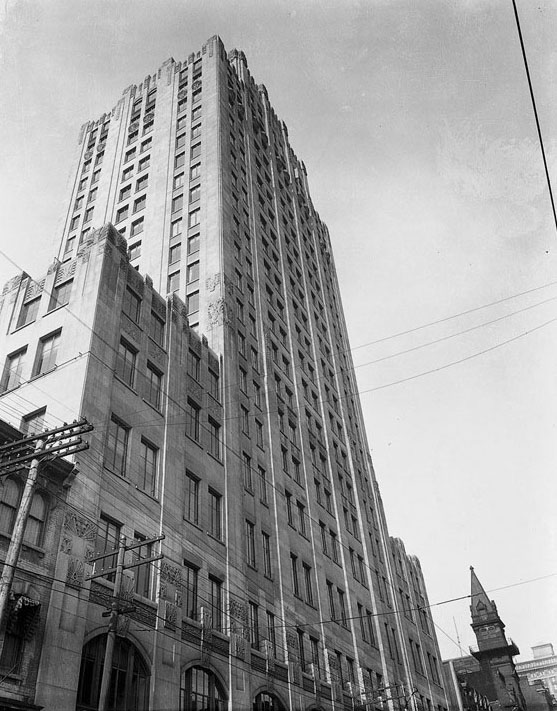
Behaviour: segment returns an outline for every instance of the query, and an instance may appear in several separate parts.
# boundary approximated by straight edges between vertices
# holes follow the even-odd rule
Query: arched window
[[[40,492],[36,492],[33,496],[24,534],[24,542],[37,546],[41,544],[46,514],[46,502],[44,497]]]
[[[20,486],[15,479],[9,478],[5,480],[3,488],[0,491],[0,530],[7,533],[11,533],[14,525],[20,498]]]
[[[107,708],[111,710],[124,709],[128,711],[147,711],[149,699],[149,670],[134,645],[129,641],[118,637],[115,642]],[[94,638],[84,646],[82,654],[76,709],[80,711],[97,709],[98,705],[107,635],[105,634]]]
[[[284,706],[276,696],[267,692],[263,692],[256,695],[253,705],[253,711],[284,711]]]
[[[196,711],[200,709],[204,711],[223,711],[227,706],[226,695],[222,686],[213,672],[204,668],[196,666],[189,669],[183,674],[181,689],[181,711]]]

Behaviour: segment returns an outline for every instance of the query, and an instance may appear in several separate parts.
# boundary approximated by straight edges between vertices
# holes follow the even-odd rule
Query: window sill
[[[42,547],[23,541],[22,544],[22,549],[28,549],[36,552],[40,554],[41,558],[45,556],[46,550]],[[4,531],[0,531],[0,537],[11,541],[12,537],[12,533]]]
[[[207,531],[207,535],[215,542],[219,544],[224,548],[226,548],[226,544],[222,539],[217,537],[213,534],[211,532]]]
[[[202,449],[202,446],[200,442],[192,437],[186,433],[186,435],[185,435],[187,439],[201,449]]]
[[[158,497],[140,488],[139,486],[135,485],[135,489],[139,492],[143,494],[148,498],[154,502],[160,505],[160,501]]]
[[[142,398],[143,402],[144,402],[158,414],[164,417],[164,414],[161,409],[150,402],[145,398]]]
[[[43,318],[57,311],[58,311],[68,305],[68,303],[64,303],[66,304],[61,304],[53,308],[48,310],[43,316]]]
[[[115,380],[122,384],[129,390],[135,394],[137,397],[138,393],[130,384],[129,384],[124,380],[115,372],[114,375]]]
[[[209,456],[215,461],[222,466],[224,465],[222,459],[219,457],[215,455],[210,452],[207,452],[208,456]]]

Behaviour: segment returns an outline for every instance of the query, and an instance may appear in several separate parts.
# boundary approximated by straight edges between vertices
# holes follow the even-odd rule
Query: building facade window
[[[210,594],[209,601],[210,610],[211,614],[212,628],[219,632],[223,632],[223,604],[222,581],[214,576],[209,575]]]
[[[186,470],[185,483],[185,510],[184,515],[187,520],[196,525],[199,523],[199,478],[194,475],[190,472]]]
[[[221,450],[220,429],[220,425],[210,417],[208,418],[209,440],[209,453],[216,458],[219,459],[221,458]]]
[[[113,551],[113,554],[97,562],[95,566],[97,572],[104,570],[108,570],[116,567],[117,557],[117,550],[119,545],[121,528],[119,523],[101,514],[97,530],[96,547],[95,549],[97,554],[102,554]],[[105,574],[106,579],[113,582],[115,577],[115,572]]]
[[[135,292],[128,287],[127,286],[124,296],[123,305],[122,309],[125,315],[129,317],[133,322],[139,323],[141,311],[141,300]]]
[[[122,476],[126,475],[127,456],[130,428],[115,416],[113,414],[109,422],[107,444],[105,454],[105,466],[114,472]]]
[[[140,473],[138,484],[140,489],[152,496],[157,496],[158,449],[143,438],[142,437],[140,451]]]
[[[255,568],[256,566],[255,532],[255,525],[250,521],[246,519],[245,522],[246,553],[246,561],[250,567]]]
[[[218,540],[222,540],[222,496],[217,492],[209,488],[209,528],[210,534]]]
[[[45,373],[55,368],[61,337],[61,330],[40,339],[37,354],[34,372],[35,376]]]
[[[196,441],[199,442],[200,438],[200,407],[192,400],[188,398],[186,408],[186,432],[187,436]]]
[[[68,304],[73,281],[69,280],[53,288],[50,299],[48,310],[49,312],[55,309]]]
[[[184,594],[183,607],[184,615],[190,619],[197,620],[198,614],[198,568],[184,561],[184,569],[183,586]]]
[[[4,392],[18,386],[21,382],[21,377],[27,352],[27,347],[25,347],[7,356],[2,376],[0,391]]]
[[[124,338],[120,340],[116,365],[116,374],[129,386],[133,388],[135,383],[137,352]]]
[[[162,374],[149,362],[147,363],[146,382],[146,387],[145,398],[151,405],[157,409],[160,409],[161,404],[162,384]]]
[[[31,300],[26,302],[22,305],[19,315],[17,323],[16,328],[20,328],[33,322],[36,320],[37,315],[40,303],[40,297]]]
[[[270,535],[265,532],[262,532],[262,548],[264,568],[264,575],[269,578],[272,578],[271,551],[270,539]]]

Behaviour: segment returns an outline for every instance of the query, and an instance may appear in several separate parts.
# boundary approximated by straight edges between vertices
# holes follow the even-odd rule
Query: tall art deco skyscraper
[[[438,666],[439,653],[420,566],[388,532],[365,434],[328,232],[312,204],[305,167],[290,147],[286,125],[276,117],[264,86],[254,84],[242,51],[227,53],[217,36],[182,62],[168,60],[154,75],[127,89],[112,111],[81,127],[56,258],[42,281],[19,275],[4,288],[0,325],[4,336],[0,416],[20,411],[23,429],[84,415],[94,423],[91,451],[83,454],[67,495],[69,508],[52,528],[61,539],[54,570],[55,582],[43,616],[42,642],[27,642],[36,664],[26,664],[25,645],[19,653],[20,672],[37,703],[54,708],[96,709],[106,630],[102,610],[115,586],[111,576],[87,582],[87,557],[112,548],[119,534],[139,541],[164,533],[163,562],[139,568],[126,579],[134,605],[118,637],[110,702],[117,709],[407,709],[442,711],[446,704]]]

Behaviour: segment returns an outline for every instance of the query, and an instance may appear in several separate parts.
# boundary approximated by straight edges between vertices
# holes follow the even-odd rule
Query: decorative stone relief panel
[[[71,557],[68,562],[68,567],[66,577],[66,583],[69,587],[80,588],[82,587],[84,580],[84,565],[83,561],[75,557]]]
[[[94,522],[87,519],[72,511],[66,511],[64,521],[64,530],[68,531],[86,540],[96,540],[97,525]]]

